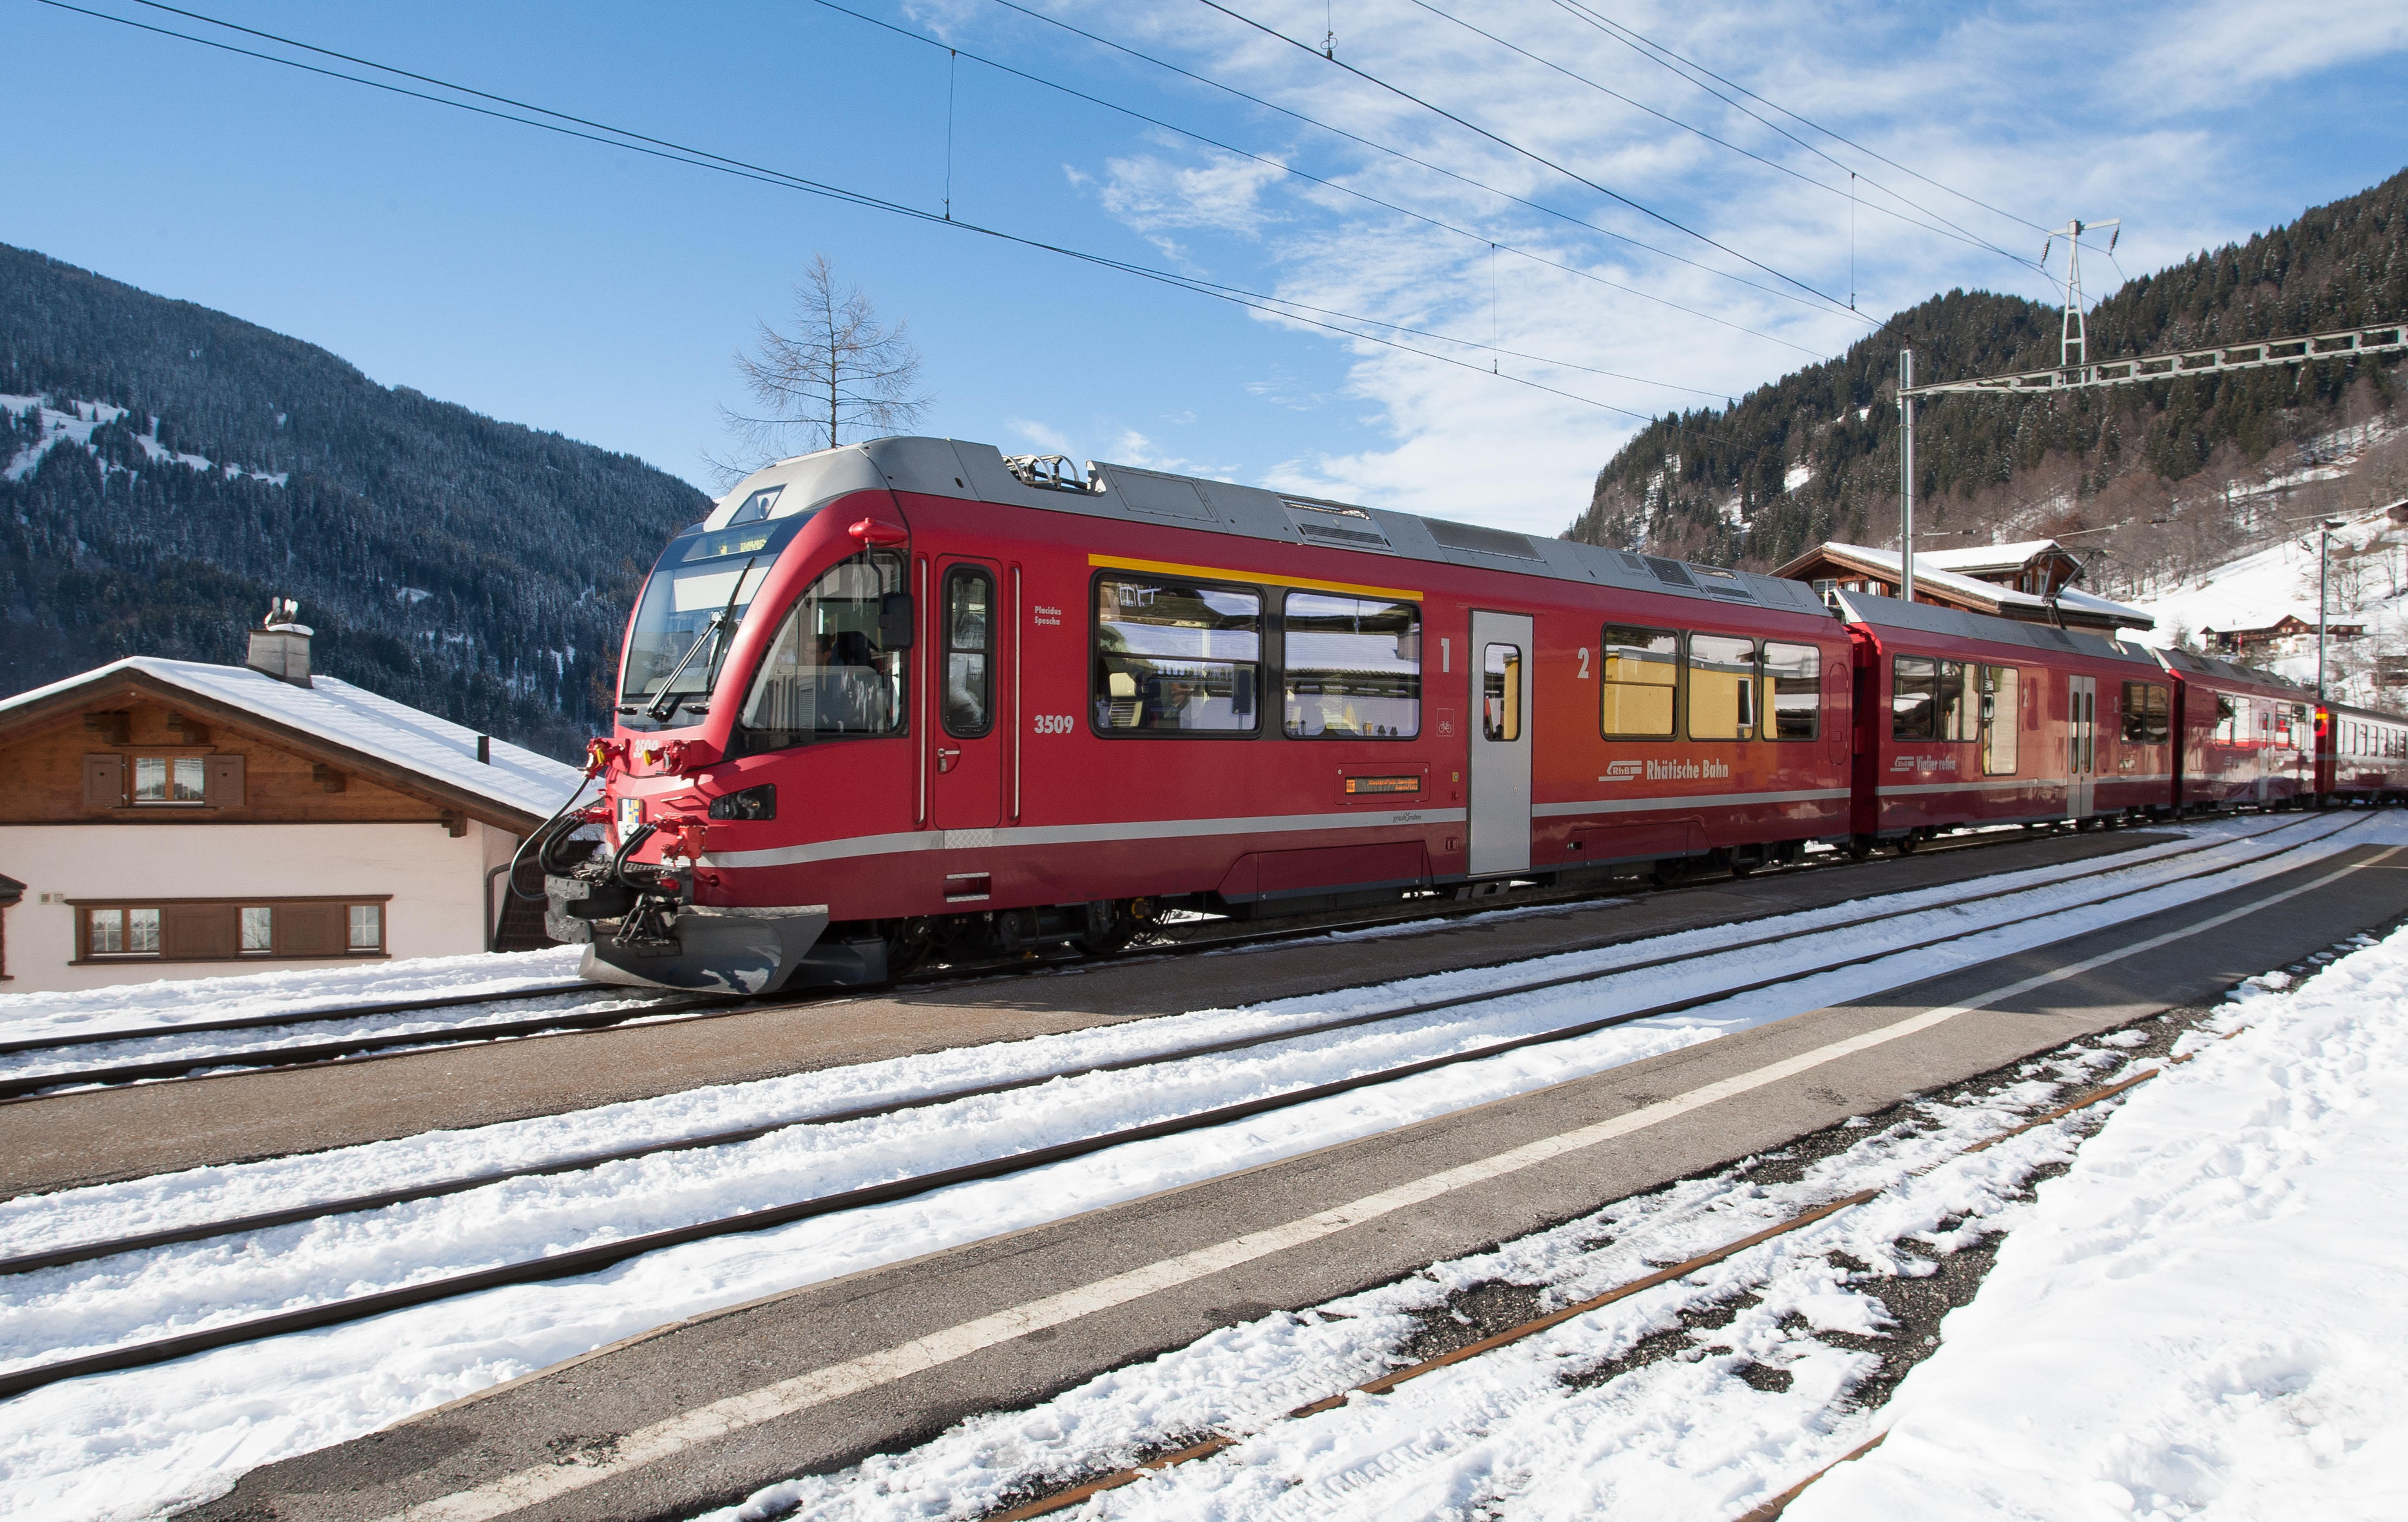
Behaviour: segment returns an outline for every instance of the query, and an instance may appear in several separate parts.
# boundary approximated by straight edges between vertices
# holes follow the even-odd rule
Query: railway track
[[[1300,1020],[1213,1042],[1167,1043],[1151,1050],[839,1109],[467,1174],[438,1180],[20,1252],[0,1263],[0,1273],[46,1275],[28,1294],[50,1299],[74,1287],[64,1269],[368,1212],[542,1175],[581,1174],[607,1196],[609,1166],[672,1152],[734,1147],[780,1133],[898,1117],[1050,1086],[1057,1109],[1131,1108],[1098,1084],[1135,1072],[1162,1088],[1187,1082],[1191,1095],[1144,1093],[1140,1102],[1177,1111],[1155,1118],[1082,1130],[1078,1113],[1062,1117],[1068,1135],[946,1167],[883,1177],[763,1207],[711,1213],[675,1225],[444,1273],[442,1264],[380,1265],[345,1282],[383,1276],[407,1281],[294,1307],[281,1291],[266,1299],[291,1307],[250,1316],[217,1296],[165,1321],[217,1321],[164,1336],[142,1335],[0,1371],[0,1399],[67,1378],[160,1362],[297,1330],[331,1326],[497,1287],[580,1275],[666,1247],[827,1216],[1141,1143],[1211,1128],[1344,1094],[1885,964],[1870,984],[1876,990],[1946,972],[1930,955],[1956,944],[2023,930],[2027,947],[2100,928],[2100,907],[2157,893],[2172,901],[2132,906],[2125,918],[2228,890],[2283,869],[2281,860],[2351,832],[2357,818],[2299,820],[2237,838],[1965,894],[1932,889],[1896,897],[1926,901],[1789,914],[1789,926],[1714,927],[1613,947],[1530,959],[1532,974],[1426,999],[1386,1000],[1338,1017]],[[1570,990],[1626,1006],[1589,1017],[1550,1024],[1543,1002],[1517,1011],[1510,1003]],[[1678,965],[1690,987],[1671,999],[1652,997],[1646,976]],[[111,1263],[100,1281],[130,1284],[171,1259]],[[274,1277],[273,1248],[254,1243],[241,1257]],[[1237,1086],[1265,1090],[1227,1103],[1240,1063],[1254,1066]],[[1995,910],[1971,925],[1963,911],[1984,903]],[[1954,963],[1968,966],[2003,952],[1992,946]],[[653,1219],[677,1202],[653,1200],[641,1207]],[[608,1202],[598,1220],[616,1221],[627,1207]],[[1498,1034],[1525,1016],[1534,1028]],[[1387,985],[1350,991],[1376,997]]]
[[[264,1069],[302,1067],[499,1041],[608,1029],[637,1021],[705,1018],[857,996],[850,989],[764,996],[650,994],[581,981],[494,994],[453,996],[284,1012],[276,1015],[0,1040],[0,1103],[39,1099],[53,1091],[179,1080]],[[1103,955],[960,964],[905,976],[896,987],[924,987],[1106,961],[1209,954],[1369,930],[1424,924],[1434,926],[1503,910],[1567,907],[1626,895],[1627,887],[1577,891],[1545,889],[1340,921],[1224,931],[1232,921],[1191,921],[1205,928]],[[193,1051],[144,1055],[138,1048],[198,1037],[292,1031],[308,1025],[337,1026],[362,1020],[392,1022],[380,1028],[270,1045],[236,1041]],[[523,1017],[427,1027],[411,1017],[438,1010],[580,997],[595,1003]],[[50,1053],[121,1045],[120,1060],[89,1066],[52,1066],[42,1060]],[[1921,846],[1920,855],[1983,849],[2029,837],[2018,834],[1938,843]],[[1837,852],[1832,859],[1778,871],[1818,870],[1855,863]]]

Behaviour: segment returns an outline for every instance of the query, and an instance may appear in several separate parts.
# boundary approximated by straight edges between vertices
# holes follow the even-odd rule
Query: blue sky
[[[1591,477],[1643,416],[1742,392],[1870,330],[1802,286],[1882,313],[1957,284],[2048,296],[2035,225],[2121,216],[2120,269],[2138,273],[2375,183],[2408,164],[2408,7],[2342,0],[2277,5],[1775,6],[1642,0],[1233,0],[1230,8],[1315,46],[1334,29],[1338,57],[1592,182],[1587,185],[1194,0],[1114,5],[1026,0],[1029,7],[1359,135],[1370,148],[1114,52],[994,0],[845,1],[869,17],[1261,155],[1243,159],[963,57],[952,63],[952,210],[983,226],[1444,337],[1388,334],[1455,364],[1292,323],[1041,251],[326,79],[21,0],[0,0],[9,58],[0,238],[321,344],[390,383],[640,456],[707,486],[738,391],[730,358],[817,251],[912,331],[936,400],[923,432],[1209,474],[1553,533],[1584,505]],[[332,6],[217,0],[207,15],[938,212],[948,175],[948,51],[816,4]],[[1851,147],[1750,101],[1801,146],[1650,60],[1598,22],[1613,21],[1861,146]],[[288,50],[123,0],[89,7],[278,53]],[[2118,266],[2093,255],[2084,270],[2093,296],[2113,288]],[[1847,170],[1859,171],[1852,254]],[[1751,160],[1662,116],[1762,155]]]

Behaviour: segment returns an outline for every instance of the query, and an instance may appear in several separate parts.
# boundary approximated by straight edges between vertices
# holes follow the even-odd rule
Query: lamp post
[[[2319,599],[2317,635],[2316,695],[2319,705],[2325,704],[2327,685],[2327,658],[2329,610],[2327,589],[2329,542],[2333,532],[2347,527],[2345,520],[2321,519],[2318,526]]]

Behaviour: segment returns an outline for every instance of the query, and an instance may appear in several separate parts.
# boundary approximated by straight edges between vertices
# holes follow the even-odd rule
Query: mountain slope
[[[320,669],[556,756],[606,725],[607,689],[634,583],[671,532],[708,510],[703,492],[633,458],[484,417],[402,387],[384,389],[330,352],[191,303],[168,300],[31,252],[0,245],[0,690],[19,691],[124,653],[233,661],[271,593],[296,597],[315,630]]]
[[[2253,490],[2297,462],[2293,446],[2388,416],[2397,384],[2396,366],[2349,361],[2048,397],[1942,397],[1922,403],[1916,426],[1918,523],[1970,532],[1939,544],[2188,516],[2173,533],[2126,533],[2113,544],[2128,575],[2165,575],[2156,558],[2175,552],[2203,565],[2263,534],[2267,514]],[[2049,367],[2058,363],[2061,310],[2012,296],[1954,291],[1898,314],[1887,328],[1836,360],[1797,371],[1724,408],[1664,417],[1629,441],[1599,473],[1591,503],[1566,536],[1723,563],[1776,564],[1824,538],[1894,544],[1898,496],[1897,351],[1914,347],[1920,379]],[[2128,282],[2086,317],[2091,352],[2101,359],[2211,343],[2314,332],[2408,317],[2408,171],[2358,195],[2307,211],[2292,223]],[[2408,461],[2386,460],[2387,479],[2408,488]]]

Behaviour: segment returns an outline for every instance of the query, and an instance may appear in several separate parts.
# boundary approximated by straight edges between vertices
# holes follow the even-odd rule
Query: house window
[[[364,897],[349,899],[282,899],[265,903],[232,901],[165,900],[150,903],[70,902],[78,912],[78,960],[154,960],[167,962],[382,956],[386,950],[384,900]]]
[[[134,761],[135,783],[132,800],[137,804],[200,804],[206,801],[205,761],[199,757],[136,757]]]

